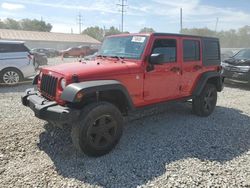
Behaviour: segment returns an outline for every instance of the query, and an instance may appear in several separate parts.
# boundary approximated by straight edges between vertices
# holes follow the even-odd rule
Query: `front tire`
[[[206,117],[210,115],[214,111],[217,101],[217,90],[215,86],[216,85],[210,84],[206,84],[206,85],[200,95],[194,98],[193,99],[192,106],[194,114],[198,115],[199,116]]]
[[[80,119],[76,123],[76,124],[72,126],[72,130],[71,135],[73,143],[78,152],[81,154],[85,153],[86,155],[95,157],[104,155],[110,152],[116,145],[120,139],[122,134],[123,120],[122,114],[117,107],[112,104],[105,102],[101,102],[97,103],[93,103],[86,106],[82,111]]]

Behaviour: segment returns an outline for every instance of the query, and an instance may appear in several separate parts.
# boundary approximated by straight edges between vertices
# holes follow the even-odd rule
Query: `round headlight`
[[[61,81],[61,86],[63,90],[66,86],[66,80],[63,78]]]

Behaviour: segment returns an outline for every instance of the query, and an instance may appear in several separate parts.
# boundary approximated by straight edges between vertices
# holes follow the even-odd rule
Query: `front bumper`
[[[71,122],[75,120],[79,117],[80,113],[80,111],[76,109],[71,108],[58,105],[55,101],[49,101],[40,95],[38,91],[36,91],[33,89],[26,89],[25,94],[21,97],[22,103],[23,105],[28,107],[32,109],[34,112],[35,116],[39,118],[44,120],[58,122],[63,123],[67,123]]]

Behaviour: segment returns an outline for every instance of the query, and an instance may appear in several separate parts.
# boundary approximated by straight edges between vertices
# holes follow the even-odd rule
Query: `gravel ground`
[[[134,114],[127,118],[123,136],[117,147],[109,154],[99,158],[79,157],[73,148],[68,129],[64,130],[51,128],[46,122],[35,118],[31,110],[22,106],[20,102],[20,96],[25,89],[32,85],[21,85],[16,87],[0,88],[0,183],[1,187],[138,187],[246,187],[250,187],[250,90],[226,87],[223,92],[219,94],[218,106],[213,114],[207,118],[202,118],[192,115],[190,105],[186,103],[169,104],[143,110]]]

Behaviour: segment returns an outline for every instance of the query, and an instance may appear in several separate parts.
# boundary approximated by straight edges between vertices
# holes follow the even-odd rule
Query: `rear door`
[[[200,38],[193,38],[183,37],[181,41],[182,43],[182,67],[183,73],[181,81],[181,92],[183,96],[190,96],[194,85],[196,85],[194,83],[197,79],[197,78],[202,72],[203,67],[202,66],[202,58],[201,54],[202,54],[201,42]]]
[[[164,63],[156,65],[154,65],[154,69],[150,71],[145,70],[144,91],[144,100],[150,102],[158,102],[179,97],[180,91],[181,64],[181,60],[178,55],[180,46],[178,37],[168,37],[163,36],[159,37],[155,37],[152,44],[149,56],[152,54],[164,54]]]

